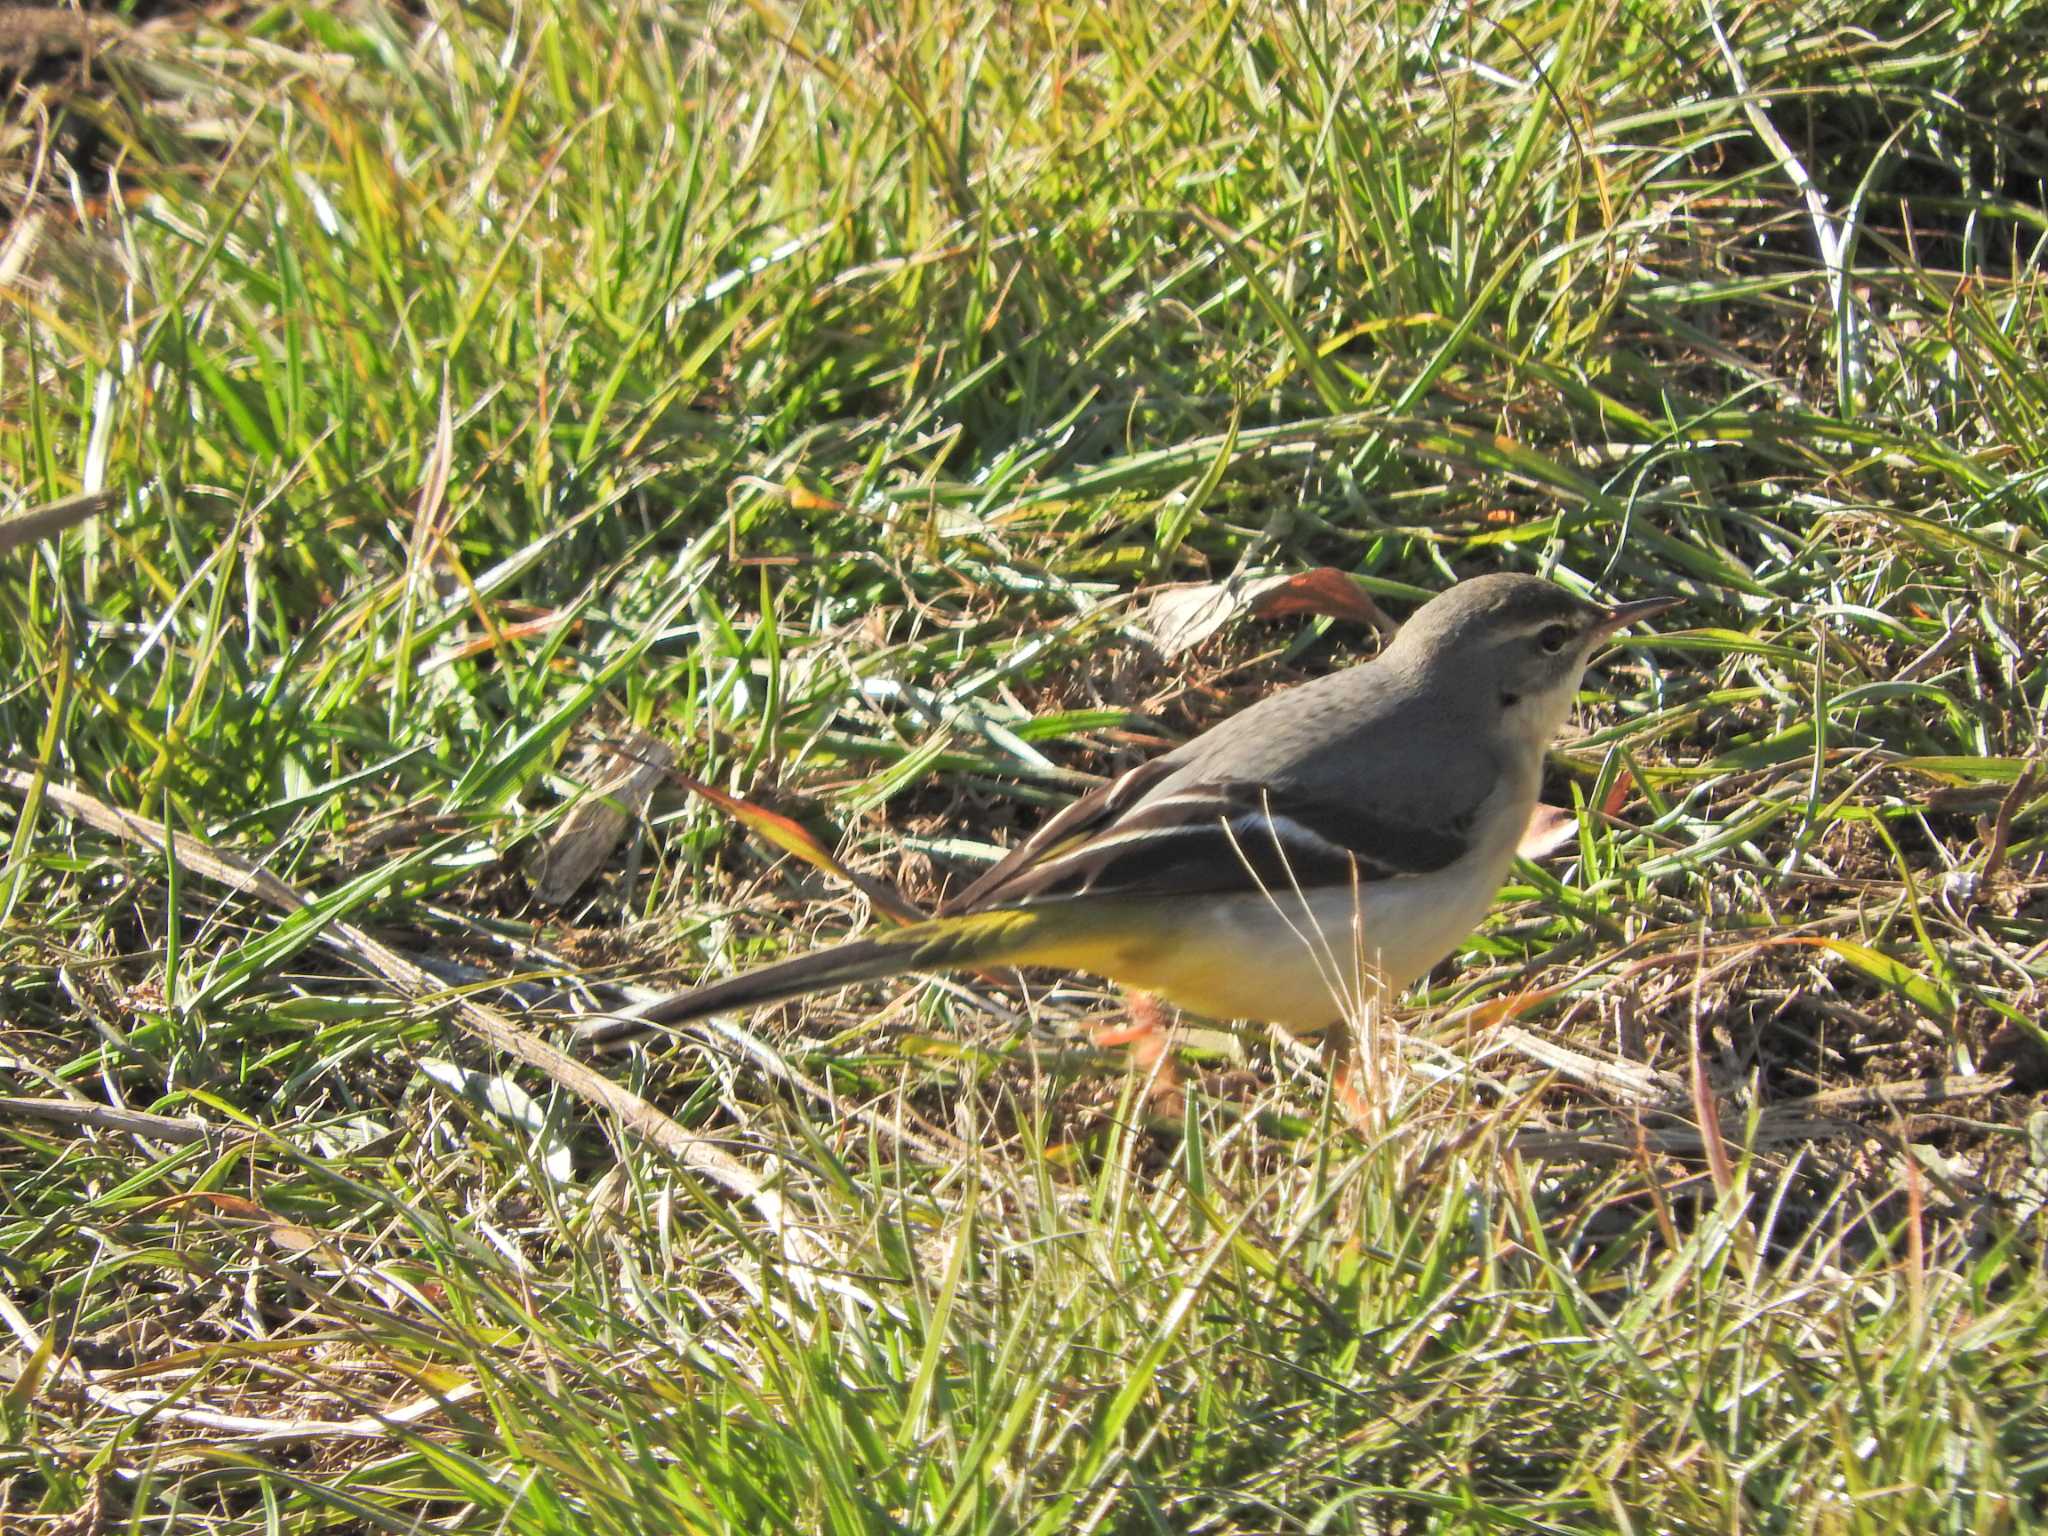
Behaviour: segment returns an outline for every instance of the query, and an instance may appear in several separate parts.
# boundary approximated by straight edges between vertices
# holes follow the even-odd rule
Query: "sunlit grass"
[[[2028,7],[1834,6],[1735,13],[1532,1],[1474,7],[677,7],[557,0],[540,6],[294,7],[110,33],[82,84],[21,94],[6,159],[0,465],[22,505],[107,488],[118,506],[0,572],[0,729],[25,780],[6,794],[0,1094],[0,1244],[12,1388],[0,1394],[0,1509],[133,1531],[2001,1531],[2037,1522],[2048,1468],[2040,1051],[2044,506],[2042,25]],[[1620,809],[1514,879],[1492,921],[1421,991],[1380,1061],[1382,1136],[1353,1136],[1313,1067],[1271,1040],[1197,1036],[1177,1123],[1078,1037],[1087,989],[892,985],[599,1060],[753,1182],[747,1199],[463,1030],[455,992],[558,1041],[567,1016],[854,928],[866,903],[689,796],[665,791],[572,905],[538,904],[520,870],[593,774],[582,749],[644,727],[698,780],[793,816],[858,873],[926,903],[1086,782],[1372,642],[1322,620],[1240,625],[1179,656],[1143,633],[1155,584],[1322,563],[1348,570],[1394,614],[1459,576],[1516,567],[1620,599],[1676,590],[1686,609],[1599,666],[1548,798]],[[305,913],[71,817],[36,780],[166,823],[317,898]],[[394,990],[340,940],[344,923],[396,948],[451,991]]]

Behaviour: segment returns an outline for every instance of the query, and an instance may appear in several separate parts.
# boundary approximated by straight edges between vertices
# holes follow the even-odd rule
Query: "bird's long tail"
[[[1075,908],[1093,905],[1084,901],[1005,909],[931,920],[776,962],[722,981],[641,1004],[592,1022],[578,1032],[584,1043],[611,1043],[653,1025],[682,1023],[716,1013],[765,1004],[903,972],[945,970],[1009,964],[1069,963],[1069,953],[1099,940],[1098,926]]]

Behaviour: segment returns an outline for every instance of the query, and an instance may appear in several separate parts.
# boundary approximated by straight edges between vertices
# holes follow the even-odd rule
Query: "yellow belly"
[[[1410,877],[1342,890],[1151,901],[1119,905],[1116,922],[1068,926],[1016,960],[1089,972],[1211,1018],[1265,1021],[1298,1033],[1317,1033],[1400,991],[1453,950],[1487,913],[1508,861],[1487,868],[1469,868],[1457,874]]]

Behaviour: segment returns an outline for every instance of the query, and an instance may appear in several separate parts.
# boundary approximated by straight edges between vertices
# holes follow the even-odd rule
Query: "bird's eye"
[[[1571,632],[1567,624],[1555,623],[1544,627],[1537,635],[1537,643],[1543,651],[1550,654],[1557,654],[1565,649],[1571,638]]]

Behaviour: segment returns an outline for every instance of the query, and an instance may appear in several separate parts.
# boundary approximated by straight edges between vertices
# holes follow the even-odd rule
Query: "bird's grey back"
[[[1178,767],[1139,803],[1203,784],[1242,782],[1263,784],[1285,796],[1372,810],[1375,815],[1449,829],[1468,824],[1482,802],[1499,786],[1503,766],[1487,745],[1486,711],[1498,709],[1490,690],[1432,688],[1401,656],[1384,653],[1369,661],[1266,698],[1175,750]]]

